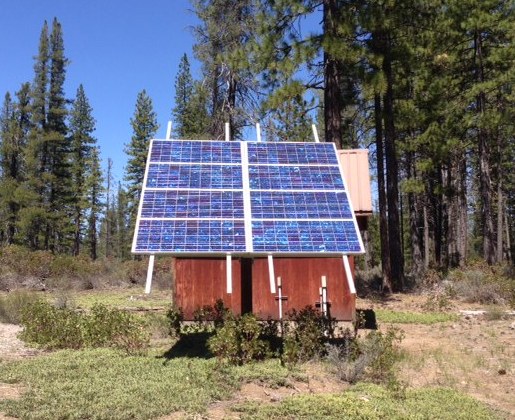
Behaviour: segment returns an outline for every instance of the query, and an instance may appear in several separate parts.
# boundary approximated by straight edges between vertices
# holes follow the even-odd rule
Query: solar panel
[[[133,244],[133,253],[170,253],[178,255],[232,254],[257,255],[275,254],[296,255],[326,255],[363,253],[363,246],[346,189],[334,143],[279,143],[166,140],[152,140],[150,149]]]

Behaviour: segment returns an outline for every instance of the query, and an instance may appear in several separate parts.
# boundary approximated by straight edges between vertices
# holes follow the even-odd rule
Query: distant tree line
[[[90,105],[83,86],[79,84],[74,100],[70,101],[64,95],[64,84],[68,60],[65,55],[62,29],[58,20],[54,19],[50,30],[46,21],[41,31],[38,54],[35,59],[33,82],[23,83],[13,98],[8,91],[5,95],[0,115],[0,244],[22,244],[34,250],[45,250],[76,255],[84,251],[96,259],[98,252],[99,223],[103,206],[104,188],[98,148],[94,137],[95,123]]]
[[[321,140],[335,142],[338,148],[369,147],[377,192],[377,214],[371,221],[368,264],[381,264],[385,290],[403,290],[405,273],[418,275],[430,268],[441,270],[463,266],[471,258],[482,258],[489,264],[514,261],[515,157],[515,97],[513,86],[515,79],[515,12],[513,2],[506,0],[280,0],[191,0],[200,23],[193,28],[194,58],[200,65],[199,77],[192,77],[189,56],[182,56],[175,79],[175,96],[171,109],[175,138],[206,139],[224,138],[224,122],[230,122],[231,139],[247,138],[248,128],[260,121],[267,141],[312,141],[311,123],[318,124]],[[93,135],[95,122],[82,85],[73,101],[64,98],[63,85],[67,65],[60,26],[55,20],[50,33],[44,24],[32,83],[24,83],[14,97],[7,92],[0,116],[0,243],[19,243],[34,249],[128,258],[149,142],[159,127],[150,96],[144,90],[139,93],[132,122],[133,136],[125,147],[129,158],[123,184],[113,185],[110,159],[106,175],[99,168],[99,152]]]

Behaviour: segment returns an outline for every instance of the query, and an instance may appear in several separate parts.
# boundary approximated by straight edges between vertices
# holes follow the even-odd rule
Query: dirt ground
[[[508,316],[490,321],[486,315],[466,315],[459,311],[486,309],[479,306],[453,302],[450,311],[460,315],[458,321],[431,325],[407,324],[395,324],[405,333],[401,346],[406,356],[399,366],[401,380],[411,387],[433,386],[444,386],[457,389],[509,414],[515,418],[515,316]],[[302,394],[332,393],[342,391],[349,386],[339,381],[320,369],[320,365],[314,364],[307,367],[308,382],[292,382],[289,387],[273,388],[254,383],[244,385],[232,400],[217,403],[210,407],[208,417],[214,419],[235,416],[228,408],[235,403],[244,401],[275,402],[291,395]],[[16,336],[21,329],[17,326],[0,324],[0,360],[13,360],[21,358],[37,356],[41,352],[26,347]],[[415,295],[397,295],[385,301],[376,301],[359,299],[357,303],[358,308],[385,309],[408,312],[421,312],[427,297]],[[13,398],[23,392],[21,388],[6,384],[0,384],[0,398]],[[161,419],[162,420],[181,418],[181,412]],[[380,323],[380,329],[387,329],[389,325]],[[0,420],[6,419],[0,412]]]
[[[492,406],[508,412],[515,418],[515,316],[507,314],[500,319],[491,320],[484,314],[467,315],[462,311],[492,311],[490,307],[453,301],[449,311],[460,315],[458,321],[430,325],[408,324],[396,324],[404,333],[404,338],[400,346],[405,350],[406,358],[401,364],[401,378],[413,387],[432,386],[445,386],[460,390]],[[358,300],[357,306],[361,308],[381,308],[395,311],[414,312],[422,312],[428,296],[418,295],[395,295],[385,301]],[[388,328],[388,325],[380,325],[380,329]]]

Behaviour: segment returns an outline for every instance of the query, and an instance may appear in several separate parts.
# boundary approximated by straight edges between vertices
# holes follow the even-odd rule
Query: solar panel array
[[[349,200],[334,144],[330,143],[280,143],[165,140],[153,140],[151,144],[133,244],[133,253],[210,254],[295,254],[306,255],[363,253],[363,247]]]

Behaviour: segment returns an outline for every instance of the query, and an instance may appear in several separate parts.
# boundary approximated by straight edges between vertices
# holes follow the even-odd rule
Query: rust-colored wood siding
[[[194,310],[205,305],[213,305],[218,298],[222,298],[225,304],[236,314],[251,311],[262,319],[279,319],[277,295],[271,293],[267,258],[257,258],[250,260],[234,259],[232,263],[233,279],[233,294],[226,294],[226,260],[222,258],[196,259],[176,258],[175,268],[176,302],[183,309],[186,319],[192,319]],[[342,258],[274,258],[275,276],[282,277],[283,295],[288,299],[283,301],[283,314],[294,308],[301,309],[308,305],[314,306],[319,303],[319,289],[321,285],[321,278],[324,274],[327,279],[327,292],[330,315],[339,320],[352,320],[355,309],[355,296],[351,295],[345,273]],[[354,271],[353,257],[349,257],[352,271]]]
[[[236,315],[241,313],[241,291],[240,264],[239,260],[232,260],[233,288],[233,292],[227,295],[226,278],[226,260],[222,258],[175,258],[175,301],[177,305],[182,308],[186,320],[193,320],[193,311],[206,305],[213,305],[217,299],[222,299],[227,307],[230,307]]]
[[[321,285],[321,278],[324,274],[327,279],[327,296],[329,304],[330,316],[334,317],[339,320],[352,320],[355,309],[355,296],[351,296],[346,279],[342,258],[274,258],[274,268],[276,277],[280,276],[282,280],[282,294],[288,299],[283,301],[283,315],[293,308],[301,309],[308,305],[315,306],[320,303],[319,289]],[[277,320],[279,316],[278,307],[278,302],[270,291],[267,259],[255,259],[253,269],[253,312],[262,319],[272,318]],[[350,267],[353,271],[353,261]]]

